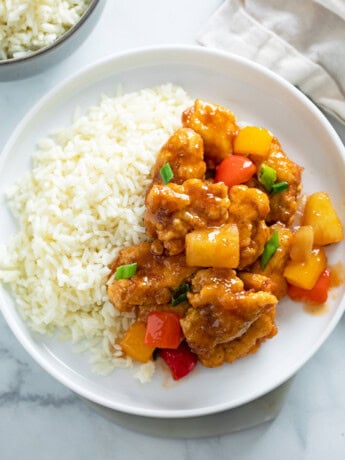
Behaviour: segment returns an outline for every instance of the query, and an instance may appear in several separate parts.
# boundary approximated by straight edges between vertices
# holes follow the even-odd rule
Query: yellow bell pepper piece
[[[343,239],[343,229],[342,224],[331,202],[329,195],[324,192],[316,192],[308,197],[305,208],[302,220],[303,225],[309,225],[313,227],[314,231],[314,243],[317,247],[339,242]]]
[[[300,287],[306,289],[312,289],[323,271],[327,268],[327,261],[325,253],[323,248],[315,248],[311,253],[310,257],[306,261],[302,262],[298,262],[290,260],[286,266],[284,272],[284,276],[289,283],[295,286]]]
[[[146,331],[146,327],[145,322],[137,321],[129,328],[125,335],[120,343],[123,351],[129,356],[135,360],[144,363],[148,362],[151,358],[155,348],[147,345],[144,342],[145,335]]]
[[[272,134],[267,130],[263,128],[252,126],[246,126],[240,130],[234,141],[233,153],[238,154],[252,154],[260,157],[263,159],[267,158],[272,140]]]
[[[186,235],[185,241],[186,245],[186,261],[188,266],[212,267],[227,268],[236,268],[239,263],[239,232],[236,224],[226,224],[220,227],[196,230]]]

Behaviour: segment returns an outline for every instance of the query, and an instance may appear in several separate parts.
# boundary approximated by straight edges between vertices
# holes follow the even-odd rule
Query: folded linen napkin
[[[205,28],[197,38],[201,44],[243,56],[264,65],[288,80],[311,98],[315,103],[326,111],[345,123],[345,0],[226,0],[210,19]]]

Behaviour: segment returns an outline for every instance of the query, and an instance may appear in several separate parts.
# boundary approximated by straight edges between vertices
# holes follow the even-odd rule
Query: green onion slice
[[[261,257],[261,268],[264,270],[270,260],[277,250],[279,246],[279,235],[278,230],[274,231],[270,238],[266,243],[264,247],[264,250]]]
[[[130,278],[131,277],[136,274],[137,268],[137,264],[136,262],[134,263],[128,264],[117,267],[115,275],[115,280],[126,279]]]
[[[275,170],[269,166],[263,163],[260,168],[258,174],[258,178],[259,182],[263,185],[268,192],[270,192],[275,181],[277,176]]]
[[[174,176],[172,169],[169,163],[167,163],[163,165],[163,166],[160,170],[160,175],[164,183],[165,184],[169,183]]]
[[[274,194],[279,193],[285,191],[289,188],[289,186],[288,182],[284,181],[280,182],[278,182],[273,184],[272,186],[271,193]]]
[[[187,299],[187,293],[189,292],[190,288],[189,284],[187,283],[180,285],[174,292],[173,291],[171,302],[172,306],[176,306],[178,305]]]

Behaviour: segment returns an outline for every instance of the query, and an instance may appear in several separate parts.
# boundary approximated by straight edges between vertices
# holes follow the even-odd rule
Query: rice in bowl
[[[90,0],[0,0],[0,60],[2,60],[25,57],[38,50],[49,46],[78,22],[85,12],[90,3]]]
[[[121,248],[144,241],[146,237],[143,223],[145,191],[151,180],[150,171],[160,147],[179,125],[181,112],[193,102],[182,88],[168,84],[116,97],[103,96],[99,105],[91,108],[86,114],[75,116],[71,126],[40,141],[33,158],[33,169],[8,192],[9,207],[19,222],[20,229],[7,248],[2,247],[0,280],[8,285],[15,295],[19,311],[32,330],[44,334],[55,334],[79,344],[78,350],[91,350],[91,359],[97,372],[107,373],[118,367],[130,367],[131,359],[122,357],[121,348],[116,343],[134,319],[134,314],[118,312],[108,300],[106,285],[110,272],[109,266]],[[143,366],[136,376],[143,381],[149,379],[155,367],[151,362]]]

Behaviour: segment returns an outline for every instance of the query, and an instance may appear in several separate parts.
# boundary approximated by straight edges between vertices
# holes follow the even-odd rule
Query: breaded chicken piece
[[[204,182],[198,179],[189,179],[181,185],[170,183],[166,185],[154,184],[146,198],[145,224],[148,236],[152,238],[157,238],[162,242],[164,247],[170,255],[177,254],[183,251],[185,246],[185,235],[192,230],[222,225],[228,220],[228,209],[230,204],[228,196],[228,189],[226,185],[222,183],[218,183]]]
[[[173,134],[163,146],[158,154],[156,162],[153,168],[153,183],[162,183],[162,179],[160,175],[161,168],[168,162],[171,166],[174,176],[172,180],[173,183],[181,184],[186,180],[191,178],[204,179],[206,170],[206,164],[204,161],[204,152],[203,141],[200,135],[191,129],[187,128],[180,128]]]
[[[238,272],[237,275],[242,281],[244,285],[244,289],[246,290],[263,291],[272,293],[274,290],[274,284],[270,278],[262,274],[254,273],[244,271],[242,272]]]
[[[265,163],[276,171],[277,175],[276,182],[286,181],[289,186],[287,190],[276,194],[270,194],[270,212],[265,221],[269,224],[280,222],[288,226],[292,225],[297,207],[297,203],[302,187],[301,183],[303,168],[287,157],[280,144],[277,138],[273,138],[271,144],[268,156],[263,162],[254,156],[251,157],[259,170],[261,164]],[[256,179],[251,179],[247,185],[263,188]]]
[[[146,305],[150,306],[155,305],[168,304],[171,300],[172,292],[189,279],[195,270],[195,268],[187,267],[185,261],[185,254],[181,255],[168,257],[156,256],[151,253],[150,247],[150,243],[146,242],[141,244],[122,250],[112,266],[112,272],[114,272],[118,266],[136,262],[138,265],[136,274],[128,279],[115,280],[114,283],[108,286],[108,295],[110,300],[117,309],[123,311],[132,311],[138,306]]]
[[[199,269],[193,278],[191,291],[187,295],[189,303],[195,308],[213,304],[230,309],[231,305],[229,301],[234,302],[233,294],[242,293],[245,288],[241,279],[237,277],[235,270],[228,268],[207,268],[205,269]],[[231,293],[231,297],[227,296]]]
[[[275,137],[272,141],[269,155],[265,163],[276,171],[277,175],[276,182],[285,181],[290,185],[287,191],[275,194],[270,196],[270,213],[267,219],[267,222],[272,223],[281,222],[287,226],[291,225],[297,208],[297,200],[301,190],[301,179],[303,168],[298,165],[286,156],[278,140]]]
[[[238,185],[231,187],[229,193],[230,202],[229,215],[229,222],[236,224],[239,230],[240,242],[240,259],[239,268],[241,269],[255,262],[263,251],[265,244],[269,237],[270,233],[265,221],[270,209],[269,204],[269,200],[266,194],[257,188],[250,188],[245,185]]]
[[[211,268],[198,271],[192,281],[192,291],[188,295],[188,300],[192,306],[181,321],[181,325],[188,344],[197,355],[202,363],[207,366],[212,367],[222,365],[225,359],[224,349],[220,347],[244,336],[250,328],[262,315],[267,314],[273,309],[277,303],[276,297],[270,293],[262,291],[244,291],[243,283],[236,275],[235,271],[228,269],[217,269]],[[266,336],[266,330],[259,337]]]
[[[253,273],[260,274],[269,277],[271,280],[273,288],[271,292],[279,299],[280,299],[286,295],[287,283],[283,275],[284,270],[288,260],[292,236],[292,231],[284,226],[283,224],[275,224],[270,227],[271,234],[277,229],[279,236],[279,247],[268,263],[264,270],[263,268],[262,270],[260,261],[258,261],[249,269]]]
[[[250,327],[244,335],[237,339],[223,345],[224,353],[224,360],[229,363],[230,363],[251,353],[257,352],[262,342],[275,336],[278,331],[275,321],[276,306],[260,316]]]
[[[213,169],[225,158],[232,153],[232,146],[233,138],[236,133],[238,128],[234,114],[223,106],[206,102],[200,99],[196,99],[193,106],[184,111],[182,117],[183,126],[191,128],[202,137],[204,144],[204,154],[206,163],[208,168]]]
[[[278,330],[274,321],[275,317],[275,307],[265,313],[264,313],[255,321],[252,324],[242,336],[227,343],[217,345],[212,351],[205,355],[200,357],[200,360],[203,365],[207,367],[216,367],[222,365],[226,362],[231,363],[237,359],[243,358],[249,354],[257,352],[262,342],[273,337],[277,334]]]

